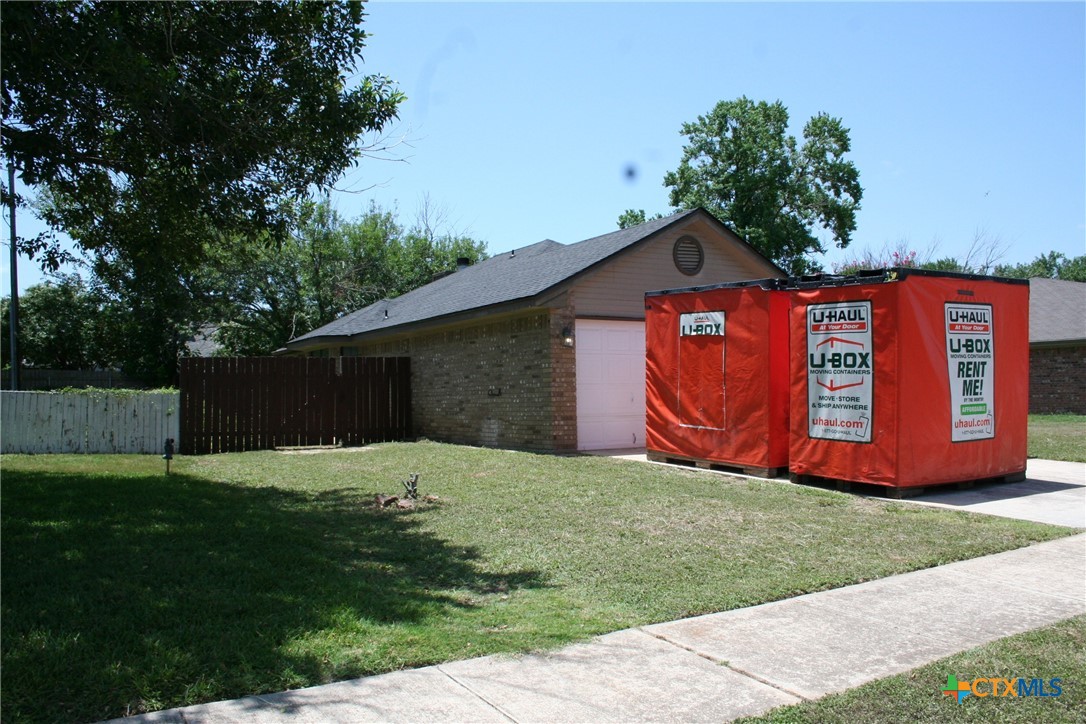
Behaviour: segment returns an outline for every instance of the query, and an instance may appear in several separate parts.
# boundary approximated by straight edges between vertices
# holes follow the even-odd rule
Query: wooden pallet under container
[[[969,489],[978,485],[999,484],[1020,482],[1026,479],[1025,471],[986,478],[907,487],[891,486],[859,481],[850,481],[804,474],[788,473],[790,481],[797,484],[834,489],[844,492],[854,492],[862,494],[899,499],[914,497],[939,490],[944,490],[952,486],[960,490]]]
[[[774,467],[770,468],[744,465],[736,463],[683,456],[674,454],[648,450],[646,454],[649,461],[693,467],[721,472],[736,473],[765,478],[776,478],[784,475],[788,469],[784,467]]]

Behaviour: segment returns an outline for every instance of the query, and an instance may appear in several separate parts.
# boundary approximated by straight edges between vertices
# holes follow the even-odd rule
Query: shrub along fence
[[[162,392],[85,390],[58,392],[23,392],[5,391],[0,394],[0,453],[162,453],[166,438],[177,438],[179,433],[179,392]]]
[[[250,358],[190,358],[182,360],[180,378],[181,400],[180,453],[191,454],[234,452],[282,447],[344,444],[351,445],[407,439],[411,434],[409,358],[373,358],[351,357],[319,358],[291,357],[258,357]]]
[[[19,389],[25,391],[43,391],[70,388],[104,388],[143,389],[147,386],[134,378],[115,370],[69,370],[21,367],[19,371]],[[10,390],[10,371],[6,369],[0,377],[0,387]]]

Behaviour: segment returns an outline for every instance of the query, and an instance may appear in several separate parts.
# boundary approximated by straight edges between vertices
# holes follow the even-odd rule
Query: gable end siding
[[[644,319],[644,292],[663,289],[685,287],[774,276],[776,271],[703,221],[697,221],[672,230],[613,260],[605,266],[575,283],[573,290],[578,316],[629,319]],[[702,245],[705,258],[699,273],[687,275],[678,270],[673,259],[673,246],[679,238],[687,235],[695,237]]]

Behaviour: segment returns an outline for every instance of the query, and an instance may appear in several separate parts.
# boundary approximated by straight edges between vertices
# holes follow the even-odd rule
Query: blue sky
[[[338,185],[367,191],[333,194],[339,213],[353,218],[375,200],[410,220],[424,195],[447,210],[452,227],[486,241],[491,254],[550,238],[567,244],[613,230],[622,210],[670,211],[663,175],[678,165],[682,148],[680,125],[710,111],[718,101],[740,97],[785,103],[798,136],[805,121],[820,110],[841,118],[849,129],[864,195],[853,243],[844,255],[903,241],[922,252],[937,244],[936,256],[962,255],[978,230],[1007,244],[1005,262],[1023,262],[1052,249],[1074,257],[1086,251],[1086,3],[809,3],[598,3],[377,3],[368,5],[368,46],[362,71],[392,76],[408,96],[391,138],[404,141],[392,151],[401,161],[366,160]],[[20,288],[36,281],[31,263],[20,263]],[[840,251],[821,259],[828,266],[841,257]],[[9,287],[4,253],[3,288]]]

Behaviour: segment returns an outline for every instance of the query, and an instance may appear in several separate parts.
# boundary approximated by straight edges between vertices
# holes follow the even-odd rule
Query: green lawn
[[[904,674],[881,680],[810,703],[776,709],[764,716],[739,720],[743,724],[829,724],[921,722],[974,723],[1010,722],[1058,724],[1082,722],[1086,716],[1086,617],[1079,617],[1058,624],[997,641],[991,644],[958,654]],[[1060,696],[1003,696],[1003,688],[998,689],[1000,696],[965,697],[960,704],[942,694],[950,674],[960,682],[982,678],[1043,679],[1047,694],[1056,694],[1050,679],[1059,678]],[[991,684],[980,684],[977,691],[988,694]]]
[[[0,506],[1,719],[5,722],[87,720],[309,685],[494,652],[544,649],[606,631],[764,602],[1027,545],[1072,533],[1069,529],[870,499],[780,482],[753,481],[602,458],[546,456],[427,443],[401,443],[311,456],[267,452],[177,459],[169,478],[157,456],[4,456]],[[399,492],[401,478],[420,472],[420,492],[440,499],[412,512],[376,508],[374,494]]]
[[[1029,415],[1028,454],[1031,457],[1056,460],[1086,462],[1086,416],[1065,414],[1067,415]]]

